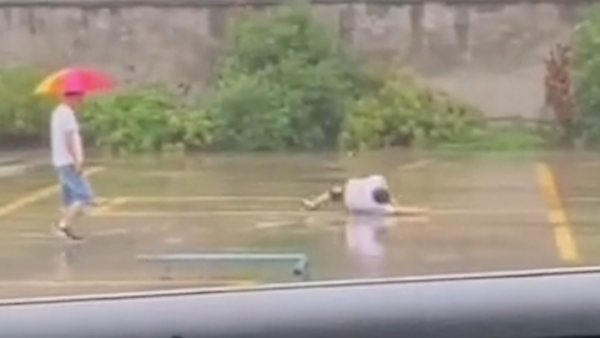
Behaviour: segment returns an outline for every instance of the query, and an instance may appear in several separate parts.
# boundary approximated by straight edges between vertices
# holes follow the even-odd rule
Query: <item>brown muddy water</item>
[[[137,261],[135,256],[145,254],[298,254],[308,256],[311,278],[316,280],[398,276],[519,269],[594,264],[600,256],[600,207],[600,157],[590,153],[549,154],[525,156],[503,155],[455,156],[423,153],[413,154],[393,150],[350,157],[333,154],[307,155],[236,155],[118,159],[97,159],[91,164],[102,169],[89,176],[104,204],[78,223],[77,229],[90,238],[79,246],[69,245],[52,236],[48,226],[57,213],[57,195],[52,170],[43,168],[0,179],[0,222],[3,231],[0,236],[0,297],[13,297],[173,288],[203,285],[231,285],[295,281],[292,271],[295,261],[280,260],[190,261],[171,264],[167,270],[164,264]],[[387,176],[401,202],[432,207],[428,217],[412,219],[359,219],[349,217],[334,205],[321,212],[305,212],[300,207],[299,201],[349,177],[380,172]]]

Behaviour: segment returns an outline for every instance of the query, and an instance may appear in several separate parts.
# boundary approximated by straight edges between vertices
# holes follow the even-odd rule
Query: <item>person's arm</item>
[[[386,209],[389,215],[398,216],[419,216],[424,214],[428,212],[430,208],[411,206],[405,206],[400,204],[396,199],[392,197],[391,203],[387,205]]]
[[[424,207],[408,206],[404,206],[398,202],[396,197],[392,196],[391,199],[390,210],[392,215],[404,215],[408,216],[421,215],[428,212],[429,208]]]
[[[429,208],[420,207],[408,206],[402,206],[398,204],[394,204],[392,208],[392,214],[397,215],[404,215],[408,216],[421,215],[427,213],[429,210]]]
[[[65,111],[62,117],[62,127],[66,148],[74,162],[75,167],[77,171],[81,170],[83,166],[83,161],[84,161],[79,128],[78,122],[73,114]]]

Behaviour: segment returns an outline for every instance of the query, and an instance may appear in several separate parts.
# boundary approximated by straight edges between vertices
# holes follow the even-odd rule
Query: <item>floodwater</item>
[[[296,281],[300,278],[292,272],[305,256],[308,261],[307,270],[312,280],[383,277],[539,268],[592,264],[600,254],[600,231],[597,224],[600,219],[600,157],[590,154],[452,156],[392,150],[350,157],[343,155],[234,155],[150,158],[95,160],[92,164],[103,169],[89,176],[103,204],[79,222],[76,229],[89,237],[80,245],[67,244],[51,235],[50,223],[57,213],[57,196],[52,189],[53,173],[47,168],[32,170],[17,176],[0,179],[0,218],[3,232],[0,236],[0,297],[16,297],[157,289],[197,286],[236,285]],[[299,201],[349,177],[373,173],[386,174],[401,203],[431,207],[428,217],[416,218],[380,219],[350,218],[335,204],[317,212],[302,211]],[[170,262],[140,261],[139,255],[178,255],[202,254],[201,259]]]

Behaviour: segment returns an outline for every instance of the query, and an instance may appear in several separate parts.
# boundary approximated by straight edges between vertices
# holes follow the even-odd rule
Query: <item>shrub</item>
[[[456,142],[446,143],[439,145],[438,149],[445,150],[474,151],[496,151],[519,152],[543,149],[548,146],[550,137],[537,127],[515,126],[499,126],[489,127],[475,129]]]
[[[482,114],[472,107],[453,99],[444,93],[429,88],[419,81],[418,77],[406,71],[397,71],[384,82],[382,86],[371,94],[360,98],[352,105],[350,113],[345,120],[344,129],[340,139],[342,147],[349,149],[371,149],[397,145],[408,146],[416,145],[421,146],[458,142],[467,138],[482,125]]]
[[[312,149],[335,146],[351,91],[345,59],[338,50],[338,44],[327,29],[313,18],[308,7],[282,7],[267,15],[252,16],[234,25],[231,34],[231,52],[223,64],[216,89],[206,106],[207,112],[215,128],[215,143],[219,148],[249,150],[296,149]]]
[[[202,147],[209,138],[209,130],[208,125],[205,121],[199,122],[203,117],[200,112],[178,106],[172,98],[163,91],[156,89],[140,89],[121,92],[105,96],[101,96],[91,102],[86,108],[85,121],[86,133],[95,145],[102,148],[107,148],[117,153],[159,151],[167,145],[179,144],[189,147]]]
[[[186,150],[202,150],[210,148],[213,143],[214,133],[212,124],[205,110],[197,109],[191,109],[181,112],[180,119],[175,119],[173,125],[174,129],[172,133],[176,141],[172,143],[182,146]]]
[[[581,130],[585,137],[585,142],[597,145],[600,144],[600,7],[596,6],[591,10],[588,18],[577,27],[573,35],[573,60],[572,64],[573,80],[575,91],[576,102],[579,109]]]
[[[33,95],[34,89],[43,78],[42,72],[35,69],[24,67],[4,67],[0,69],[0,138],[5,146],[8,140],[18,142],[37,142],[48,135],[48,120],[51,107],[50,101],[40,96]]]

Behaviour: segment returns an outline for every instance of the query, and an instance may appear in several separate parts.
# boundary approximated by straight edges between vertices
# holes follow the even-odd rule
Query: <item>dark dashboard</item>
[[[400,279],[333,282],[316,282],[237,289],[189,290],[135,294],[5,301],[0,303],[0,337],[21,338],[43,337],[48,338],[249,338],[314,338],[340,336],[348,338],[531,338],[600,337],[600,267],[582,268]]]

